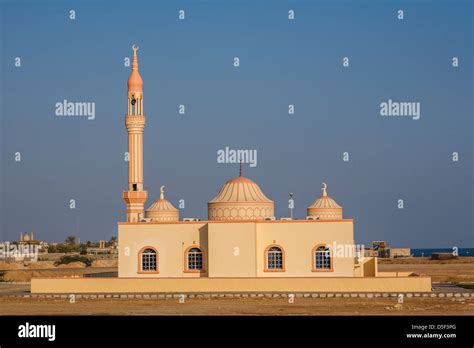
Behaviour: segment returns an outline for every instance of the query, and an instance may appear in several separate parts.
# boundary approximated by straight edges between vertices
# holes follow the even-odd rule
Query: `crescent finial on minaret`
[[[325,198],[327,195],[327,185],[326,183],[322,183],[323,187],[322,188],[323,194],[322,194]]]
[[[165,186],[161,186],[160,189],[160,199],[164,199],[164,190]]]
[[[138,61],[137,52],[139,48],[139,47],[134,44],[132,46],[133,53],[132,62],[132,70],[138,70]]]

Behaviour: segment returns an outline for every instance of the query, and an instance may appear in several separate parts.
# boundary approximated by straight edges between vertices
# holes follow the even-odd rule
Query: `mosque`
[[[179,210],[165,198],[165,186],[160,187],[160,197],[145,208],[148,197],[143,178],[143,138],[145,125],[143,83],[138,68],[137,48],[133,46],[132,70],[128,80],[127,111],[125,122],[128,135],[128,188],[122,194],[126,207],[126,220],[118,223],[118,278],[80,278],[32,279],[32,292],[54,293],[105,292],[169,292],[178,293],[201,292],[305,292],[354,292],[375,291],[384,292],[431,291],[431,277],[406,272],[402,273],[378,272],[376,258],[363,256],[354,251],[354,220],[343,217],[343,209],[328,193],[327,185],[322,183],[322,194],[308,206],[305,221],[274,217],[274,203],[252,179],[240,175],[225,182],[214,197],[208,203],[208,220],[181,219]]]

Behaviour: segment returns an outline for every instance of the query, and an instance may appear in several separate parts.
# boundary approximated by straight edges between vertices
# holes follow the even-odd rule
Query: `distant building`
[[[411,248],[393,248],[389,247],[387,241],[372,241],[372,248],[366,249],[365,252],[365,256],[370,257],[388,258],[411,257]]]
[[[97,247],[89,247],[86,249],[87,255],[104,256],[107,258],[117,259],[118,258],[118,254],[117,243],[115,242],[111,242],[110,241],[109,246],[106,246],[107,243],[103,240],[99,240],[99,246]]]
[[[8,262],[19,261],[37,261],[39,252],[39,246],[35,244],[26,244],[10,243],[9,241],[0,243],[0,260]]]
[[[410,257],[411,255],[411,249],[409,248],[389,248],[391,258],[404,257]]]
[[[34,239],[34,233],[27,234],[22,232],[18,241],[14,242],[6,242],[0,243],[0,259],[6,261],[32,261],[34,262],[38,260],[38,254],[47,252],[49,246],[48,243],[43,241]]]
[[[20,233],[20,238],[17,244],[23,246],[28,245],[26,246],[34,245],[38,246],[38,252],[47,252],[49,245],[47,242],[39,240],[34,239],[34,235],[32,231],[30,234],[21,232],[23,233]]]

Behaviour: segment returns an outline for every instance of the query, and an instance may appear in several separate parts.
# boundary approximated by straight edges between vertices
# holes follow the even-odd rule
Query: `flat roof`
[[[260,223],[264,224],[281,223],[314,223],[337,222],[352,222],[353,224],[354,219],[338,219],[334,220],[228,220],[224,221],[214,220],[188,221],[159,222],[118,222],[117,225],[140,225],[155,224],[159,225],[180,224],[208,224],[231,223]]]

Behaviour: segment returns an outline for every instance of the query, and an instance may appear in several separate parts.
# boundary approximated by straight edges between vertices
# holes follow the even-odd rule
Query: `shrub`
[[[60,260],[55,262],[54,265],[57,266],[63,264],[68,264],[74,262],[81,262],[85,264],[87,266],[85,267],[90,267],[92,263],[92,260],[86,257],[80,256],[62,256]]]

